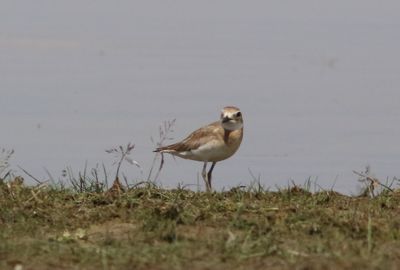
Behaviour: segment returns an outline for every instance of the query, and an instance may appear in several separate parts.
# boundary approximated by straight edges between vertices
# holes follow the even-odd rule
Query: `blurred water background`
[[[61,178],[62,170],[69,166],[77,171],[83,169],[85,162],[91,167],[104,163],[112,175],[114,168],[110,166],[115,159],[103,150],[130,142],[137,145],[131,156],[143,166],[144,175],[134,166],[124,165],[122,169],[131,181],[145,178],[152,162],[154,145],[149,138],[158,139],[158,126],[166,120],[177,119],[172,136],[178,141],[200,126],[218,119],[220,109],[226,105],[235,105],[242,109],[245,122],[245,136],[241,147],[234,157],[218,164],[214,172],[214,184],[217,189],[228,188],[241,184],[247,185],[251,182],[250,169],[266,187],[286,186],[291,180],[301,184],[310,177],[320,186],[351,194],[355,192],[359,184],[352,170],[362,171],[368,164],[376,176],[382,180],[400,175],[400,105],[400,2],[363,0],[337,1],[192,1],[12,1],[4,0],[0,11],[0,147],[16,150],[10,164],[17,171],[19,165],[38,178],[47,179],[45,168],[56,178]],[[166,187],[174,187],[181,183],[196,187],[201,163],[167,157],[165,166],[158,180]],[[25,181],[34,182],[27,176]]]

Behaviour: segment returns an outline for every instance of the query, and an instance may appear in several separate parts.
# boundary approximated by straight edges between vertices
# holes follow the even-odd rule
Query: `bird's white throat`
[[[243,127],[243,123],[242,122],[234,121],[229,121],[227,122],[223,122],[221,123],[223,128],[226,130],[232,131],[240,129]]]

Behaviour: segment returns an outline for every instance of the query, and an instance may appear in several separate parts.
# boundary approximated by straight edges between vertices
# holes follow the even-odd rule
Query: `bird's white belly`
[[[228,158],[233,155],[236,151],[238,147],[230,147],[225,144],[208,143],[203,145],[196,149],[191,150],[178,153],[173,153],[176,155],[183,158],[188,159],[199,161],[217,162]]]

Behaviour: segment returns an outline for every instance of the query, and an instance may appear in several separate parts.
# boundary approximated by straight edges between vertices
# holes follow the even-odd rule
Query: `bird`
[[[241,110],[234,106],[226,106],[221,111],[220,120],[197,129],[181,141],[173,144],[156,148],[153,152],[166,153],[185,159],[203,162],[202,177],[205,183],[206,189],[208,192],[212,191],[212,187],[211,183],[213,170],[217,162],[224,160],[232,156],[238,150],[243,138],[243,118]],[[207,165],[210,161],[212,164],[207,174]]]

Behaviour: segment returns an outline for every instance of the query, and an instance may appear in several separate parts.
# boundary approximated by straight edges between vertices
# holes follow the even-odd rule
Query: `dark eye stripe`
[[[241,112],[237,112],[236,115],[236,117],[241,117],[242,113],[241,115]]]

